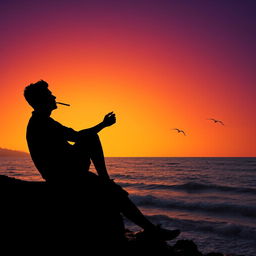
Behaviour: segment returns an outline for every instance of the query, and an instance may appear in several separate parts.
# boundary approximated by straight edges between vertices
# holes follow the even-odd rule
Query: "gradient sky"
[[[28,151],[25,138],[26,125],[32,110],[23,99],[23,89],[28,84],[43,79],[49,83],[49,89],[57,96],[57,100],[70,103],[71,107],[60,106],[53,114],[53,118],[68,126],[77,130],[90,127],[101,121],[106,113],[113,111],[117,114],[117,124],[100,132],[106,156],[256,156],[256,99],[256,72],[255,68],[256,52],[256,1],[236,0],[185,0],[125,1],[93,0],[89,1],[67,0],[20,1],[2,0],[0,6],[0,25],[1,31],[0,52],[1,120],[0,147]],[[224,122],[225,126],[211,122],[207,118],[217,118]],[[176,127],[185,130],[187,137],[171,129]]]

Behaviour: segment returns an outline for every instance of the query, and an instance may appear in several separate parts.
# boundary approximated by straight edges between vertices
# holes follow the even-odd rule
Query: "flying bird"
[[[207,120],[211,120],[215,123],[219,123],[223,125],[225,124],[220,120],[214,119],[215,118],[211,118]]]
[[[182,133],[186,136],[185,132],[183,130],[176,128],[172,129],[175,130],[179,133]]]

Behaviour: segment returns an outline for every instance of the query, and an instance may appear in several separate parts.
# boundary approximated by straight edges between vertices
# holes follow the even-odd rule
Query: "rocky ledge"
[[[29,182],[0,175],[1,211],[0,210],[1,222],[1,249],[6,251],[9,255],[15,252],[37,255],[39,253],[44,253],[72,255],[97,255],[98,252],[106,254],[111,253],[115,255],[132,255],[185,256],[243,256],[241,255],[226,255],[218,252],[214,252],[203,255],[198,249],[197,245],[192,240],[178,240],[172,247],[165,242],[147,239],[137,238],[135,233],[125,229],[122,217],[114,207],[101,201],[100,193],[93,193],[85,188],[74,186],[67,184],[63,186],[53,187],[43,182]]]
[[[129,246],[131,247],[131,251],[139,252],[138,256],[139,255],[144,255],[148,254],[151,255],[158,254],[156,255],[173,256],[244,256],[246,255],[229,254],[225,254],[218,252],[213,252],[205,254],[204,254],[198,250],[198,246],[191,240],[177,240],[175,244],[172,246],[168,245],[166,242],[162,241],[156,241],[140,240],[136,239],[136,235],[135,233],[128,230],[127,229],[126,235],[129,241]]]

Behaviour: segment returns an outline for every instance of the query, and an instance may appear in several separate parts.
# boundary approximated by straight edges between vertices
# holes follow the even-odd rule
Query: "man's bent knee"
[[[87,134],[83,134],[79,139],[74,145],[75,148],[82,150],[86,150],[88,152],[97,145],[101,144],[100,143],[100,139],[97,133],[89,133]]]
[[[99,139],[99,137],[97,133],[86,133],[88,134],[83,134],[76,143],[86,143],[86,144],[94,142],[94,141],[98,141]]]

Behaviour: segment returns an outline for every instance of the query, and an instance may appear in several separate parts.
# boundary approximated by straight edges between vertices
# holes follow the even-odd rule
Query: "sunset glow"
[[[256,156],[256,117],[255,113],[256,103],[255,48],[256,4],[252,1],[84,1],[5,1],[1,2],[1,77],[1,134],[0,147],[19,150],[28,151],[25,136],[26,126],[32,110],[23,97],[24,86],[42,79],[49,83],[49,88],[60,102],[70,103],[72,107],[60,106],[53,113],[53,118],[65,125],[77,130],[91,127],[102,121],[104,115],[111,111],[116,113],[118,123],[100,133],[106,156]],[[179,128],[187,132],[187,137],[171,129]],[[209,118],[221,119],[225,125],[212,122]]]

